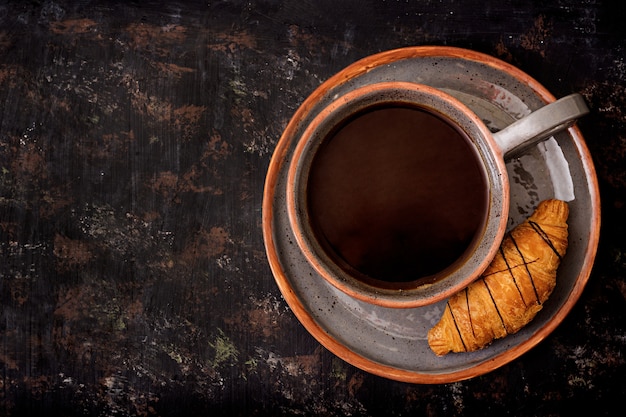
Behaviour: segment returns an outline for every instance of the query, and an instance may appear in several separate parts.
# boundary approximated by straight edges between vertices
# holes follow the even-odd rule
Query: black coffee
[[[350,118],[326,138],[312,162],[307,194],[311,224],[317,237],[326,247],[326,251],[347,270],[357,269],[363,279],[382,286],[418,280],[441,271],[461,258],[477,233],[484,226],[488,192],[486,178],[477,153],[466,135],[436,115],[419,108],[395,105],[366,110]]]

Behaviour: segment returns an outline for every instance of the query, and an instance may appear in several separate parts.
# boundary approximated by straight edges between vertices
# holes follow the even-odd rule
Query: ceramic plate
[[[427,332],[440,318],[446,301],[429,306],[409,309],[393,309],[375,306],[350,298],[334,288],[318,275],[301,254],[290,229],[285,200],[286,174],[295,145],[304,128],[323,107],[349,90],[372,83],[394,80],[416,82],[439,88],[458,98],[479,115],[494,132],[555,99],[545,88],[520,70],[492,57],[463,49],[444,47],[414,47],[383,52],[354,63],[321,85],[300,107],[285,130],[272,157],[266,180],[263,208],[263,228],[267,254],[274,277],[287,303],[305,328],[325,347],[350,364],[377,375],[401,381],[417,383],[447,383],[469,378],[488,372],[509,362],[532,348],[554,330],[577,301],[588,279],[597,249],[599,230],[599,199],[597,182],[590,155],[579,130],[573,127],[530,149],[524,154],[506,163],[511,185],[511,207],[509,215],[509,229],[523,221],[543,199],[556,198],[568,201],[570,208],[570,234],[568,251],[558,271],[556,288],[535,319],[518,333],[496,341],[488,347],[477,352],[449,354],[440,358],[432,353],[427,344]]]

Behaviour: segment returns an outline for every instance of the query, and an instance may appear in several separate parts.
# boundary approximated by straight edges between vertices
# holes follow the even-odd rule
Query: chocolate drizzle
[[[478,280],[449,299],[446,307],[450,310],[450,317],[445,316],[429,333],[429,343],[434,352],[440,355],[446,353],[446,349],[458,352],[480,349],[495,339],[515,333],[533,319],[556,285],[556,271],[567,246],[567,206],[556,206],[564,203],[557,200],[552,200],[539,207],[542,212],[514,229],[506,235],[496,256],[486,271]],[[535,220],[549,219],[546,223],[538,224]],[[455,338],[454,333],[458,334],[459,339]]]

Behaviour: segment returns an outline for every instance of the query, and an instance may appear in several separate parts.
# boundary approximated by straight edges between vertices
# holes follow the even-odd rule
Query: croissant
[[[542,201],[530,217],[505,235],[499,251],[481,277],[464,289],[450,297],[440,320],[428,333],[428,342],[432,351],[439,356],[452,352],[464,352],[478,350],[488,345],[494,340],[517,332],[534,318],[552,292],[556,284],[556,271],[567,248],[568,228],[567,221],[569,210],[567,203],[556,199]]]

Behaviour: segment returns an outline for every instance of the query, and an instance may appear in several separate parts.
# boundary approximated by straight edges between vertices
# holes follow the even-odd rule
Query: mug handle
[[[590,112],[583,98],[580,94],[575,93],[564,97],[541,108],[518,120],[493,135],[506,160],[519,154],[522,150],[550,137],[554,134],[569,127],[580,117]]]

